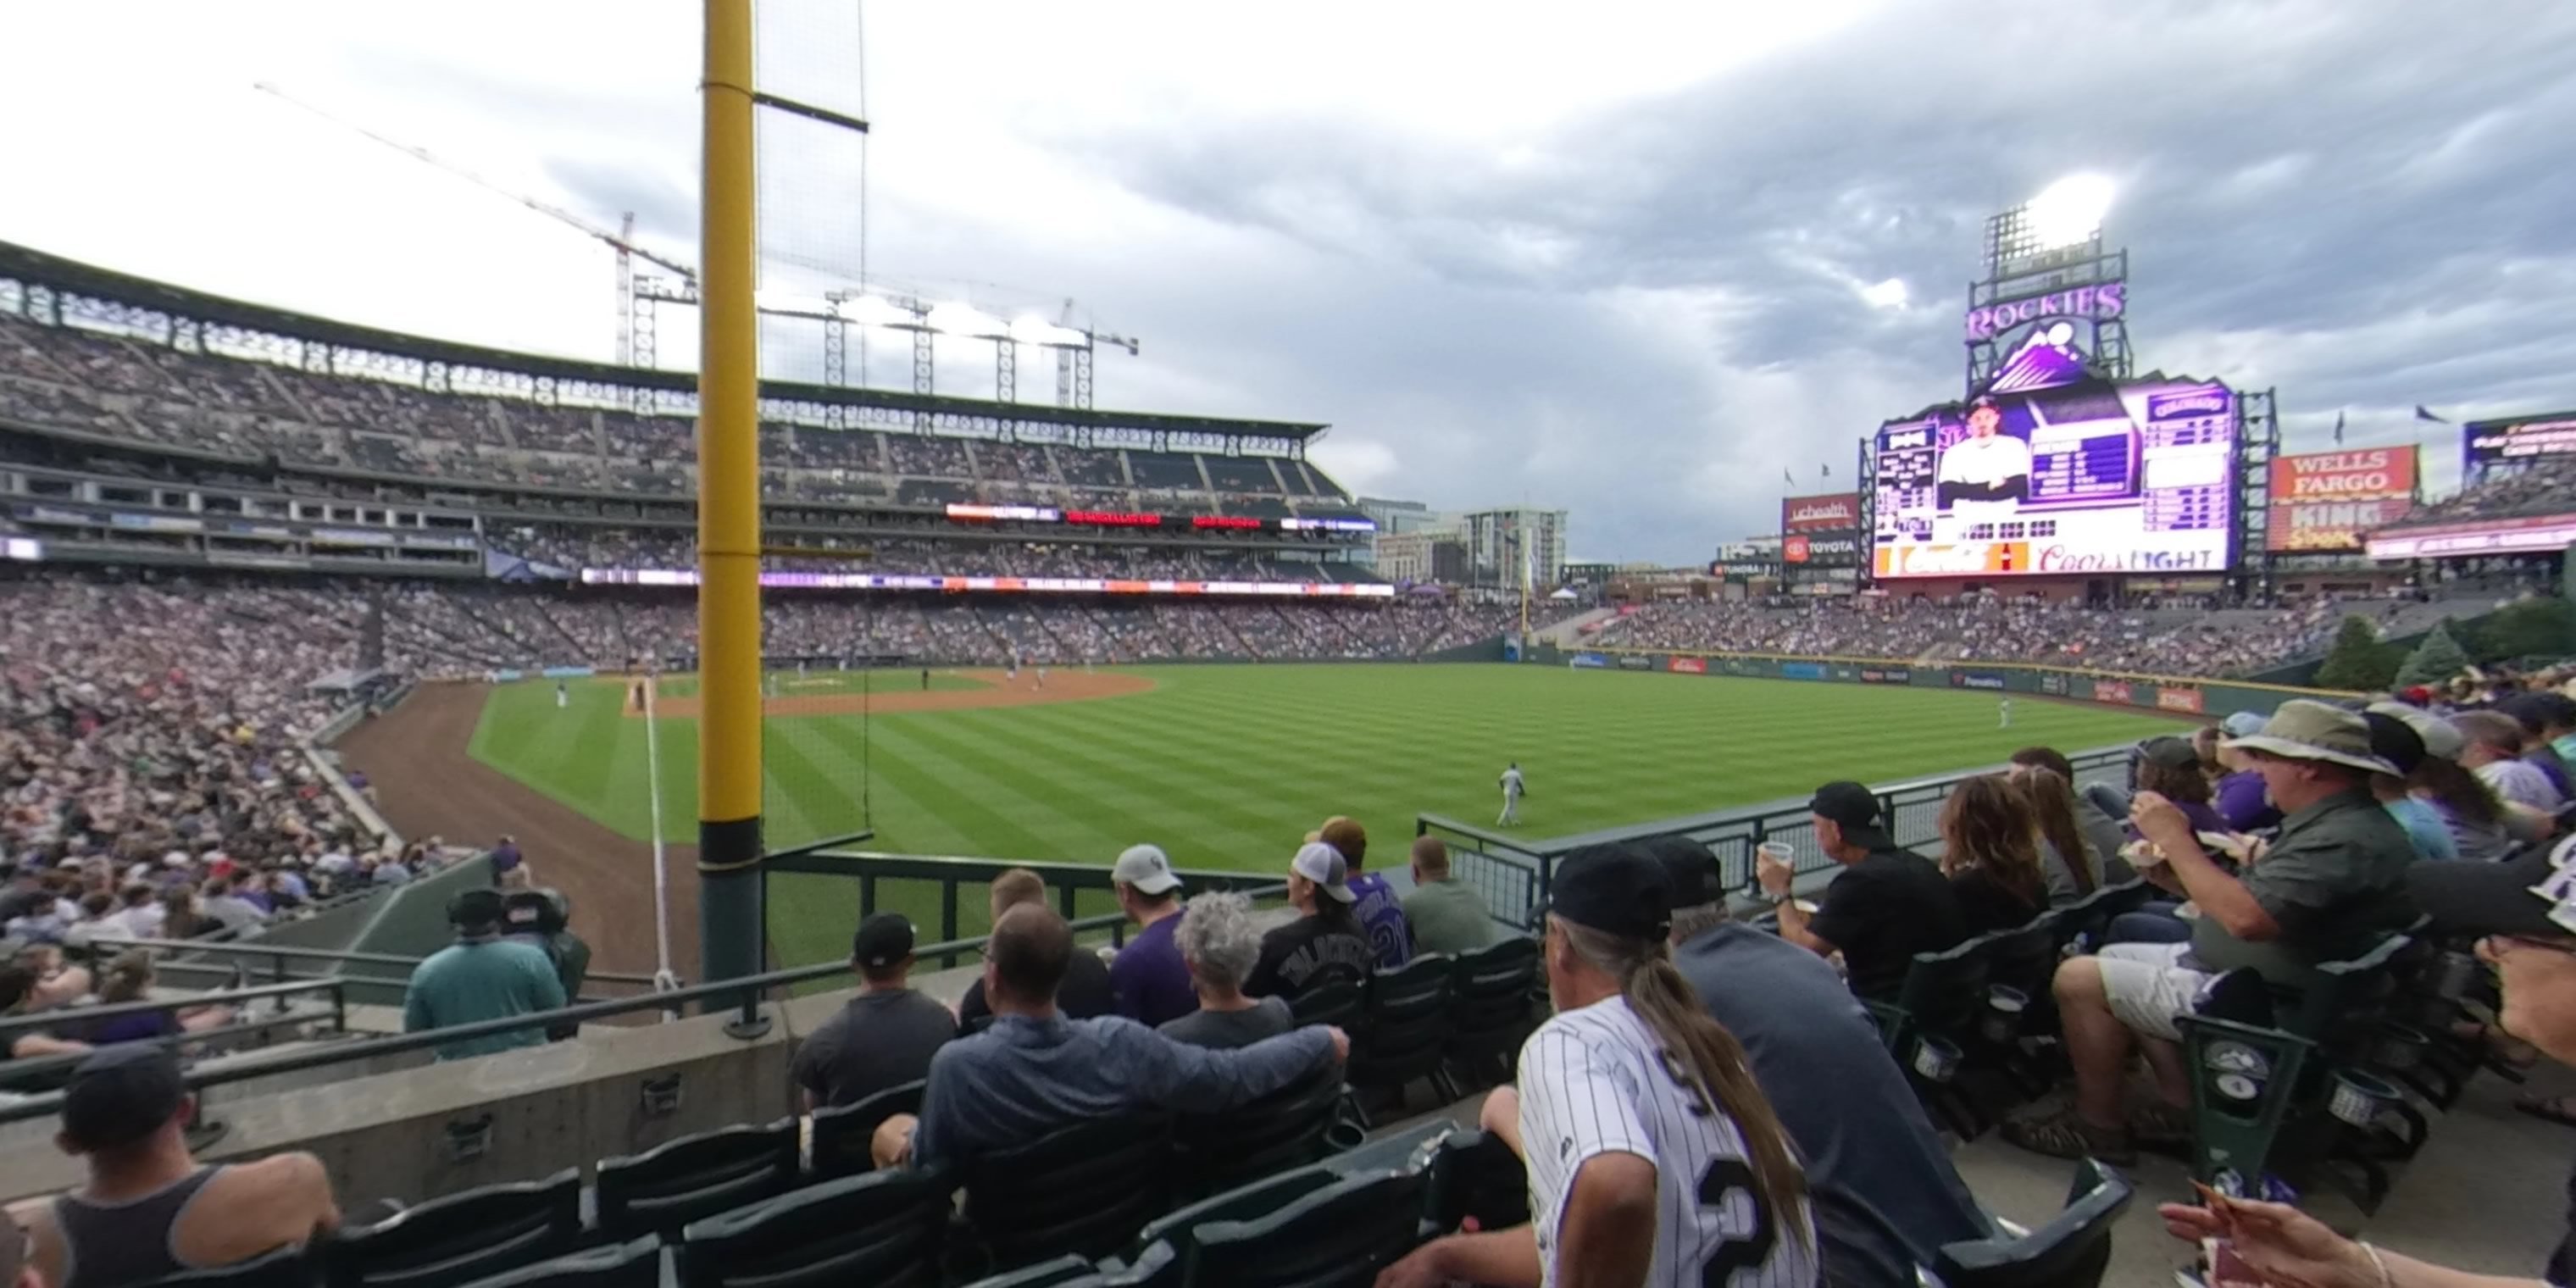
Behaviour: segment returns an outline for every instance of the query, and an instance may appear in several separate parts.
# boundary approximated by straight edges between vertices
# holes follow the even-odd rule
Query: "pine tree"
[[[2393,649],[2381,643],[2377,629],[2367,618],[2359,615],[2347,615],[2314,679],[2319,688],[2368,692],[2388,689],[2398,661]]]
[[[2471,664],[2468,657],[2444,624],[2437,624],[2398,669],[2394,683],[2400,687],[2443,684],[2457,676]]]

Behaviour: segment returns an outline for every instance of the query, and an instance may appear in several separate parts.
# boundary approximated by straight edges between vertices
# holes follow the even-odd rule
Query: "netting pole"
[[[700,949],[702,982],[715,982],[757,974],[763,965],[761,612],[758,578],[760,527],[757,421],[758,367],[752,0],[705,0],[701,256],[701,342],[698,428],[701,695],[698,733]],[[745,1000],[745,1028],[766,1027]]]
[[[678,986],[671,959],[666,835],[664,822],[661,764],[658,752],[657,676],[648,676],[643,683],[643,712],[647,728],[647,748],[656,942],[656,988],[663,991]]]

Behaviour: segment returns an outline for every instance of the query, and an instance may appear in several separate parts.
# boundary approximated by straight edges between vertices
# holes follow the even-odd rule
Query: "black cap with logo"
[[[1663,863],[1642,843],[1611,843],[1578,848],[1559,858],[1551,881],[1549,912],[1564,921],[1625,939],[1661,939],[1668,933],[1673,902]]]

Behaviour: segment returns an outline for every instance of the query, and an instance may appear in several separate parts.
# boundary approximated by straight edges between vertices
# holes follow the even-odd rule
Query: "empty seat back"
[[[500,1276],[475,1282],[470,1288],[662,1288],[662,1250],[658,1237],[649,1236],[543,1262]]]
[[[639,1155],[603,1160],[598,1167],[597,1226],[603,1236],[613,1239],[629,1239],[651,1232],[674,1238],[689,1222],[779,1194],[797,1183],[799,1143],[796,1123],[791,1118],[765,1127],[737,1126],[680,1138]]]
[[[874,1132],[889,1118],[898,1114],[918,1114],[925,1082],[917,1080],[881,1091],[845,1106],[817,1110],[810,1119],[810,1173],[816,1177],[827,1178],[858,1174],[874,1169],[870,1146]]]
[[[578,1168],[569,1168],[541,1181],[481,1187],[415,1206],[372,1226],[345,1228],[317,1245],[327,1288],[452,1288],[551,1258],[572,1250],[582,1238],[581,1181]]]
[[[1320,1024],[1338,1026],[1348,1031],[1357,1028],[1363,1013],[1365,998],[1363,987],[1359,981],[1335,977],[1311,987],[1290,1000],[1291,1012],[1299,1025]]]
[[[963,1288],[1096,1288],[1105,1282],[1090,1260],[1076,1256],[1066,1256],[974,1281]]]
[[[1136,1235],[1127,1262],[1131,1265],[1141,1264],[1145,1250],[1157,1244],[1166,1245],[1178,1260],[1185,1260],[1189,1249],[1194,1248],[1197,1227],[1213,1222],[1250,1220],[1269,1215],[1295,1201],[1336,1183],[1343,1177],[1327,1166],[1310,1166],[1271,1175],[1212,1196],[1156,1218]]]
[[[904,1169],[875,1172],[823,1182],[690,1224],[674,1254],[680,1288],[822,1288],[863,1283],[876,1288],[912,1288],[937,1284],[941,1270],[940,1258],[955,1185],[945,1171]]]
[[[1174,1122],[1174,1145],[1180,1165],[1182,1190],[1191,1195],[1212,1193],[1321,1158],[1328,1148],[1326,1139],[1342,1102],[1343,1088],[1340,1068],[1328,1065],[1295,1085],[1223,1114],[1182,1116]]]
[[[1096,1120],[1067,1127],[1029,1144],[968,1159],[964,1167],[968,1222],[999,1268],[1009,1269],[1068,1254],[1098,1259],[1124,1244],[1152,1217],[1167,1209],[1172,1170],[1171,1121],[1160,1114]]]
[[[2050,1222],[2018,1238],[2000,1237],[1946,1244],[1939,1253],[1936,1274],[1948,1288],[2099,1288],[2111,1254],[2112,1228],[2134,1194],[2128,1181],[2090,1158],[2079,1163],[2067,1205]]]
[[[1424,1218],[1425,1176],[1419,1169],[1356,1175],[1298,1200],[1268,1216],[1249,1221],[1215,1221],[1197,1228],[1196,1245],[1186,1260],[1185,1282],[1195,1288],[1321,1288],[1325,1285],[1369,1285],[1382,1269],[1424,1242],[1432,1228]]]
[[[1352,1034],[1352,1050],[1347,1076],[1352,1085],[1362,1087],[1395,1087],[1437,1071],[1452,1021],[1451,1004],[1454,966],[1448,958],[1436,954],[1414,959],[1402,967],[1377,971],[1367,985],[1360,1030]]]

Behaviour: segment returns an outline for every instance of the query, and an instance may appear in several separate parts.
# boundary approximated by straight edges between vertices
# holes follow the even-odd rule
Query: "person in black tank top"
[[[25,1211],[37,1274],[57,1288],[134,1288],[184,1271],[231,1266],[282,1247],[301,1245],[339,1220],[321,1164],[311,1154],[293,1153],[239,1165],[203,1165],[193,1158],[182,1134],[195,1109],[173,1051],[157,1044],[135,1043],[105,1048],[79,1065],[64,1093],[60,1146],[87,1159],[89,1176],[82,1188]]]
[[[63,1276],[56,1288],[129,1288],[202,1267],[184,1262],[177,1253],[174,1236],[179,1219],[208,1183],[225,1170],[217,1166],[203,1166],[174,1183],[136,1199],[112,1204],[91,1202],[68,1194],[53,1199],[52,1218],[62,1249]]]

